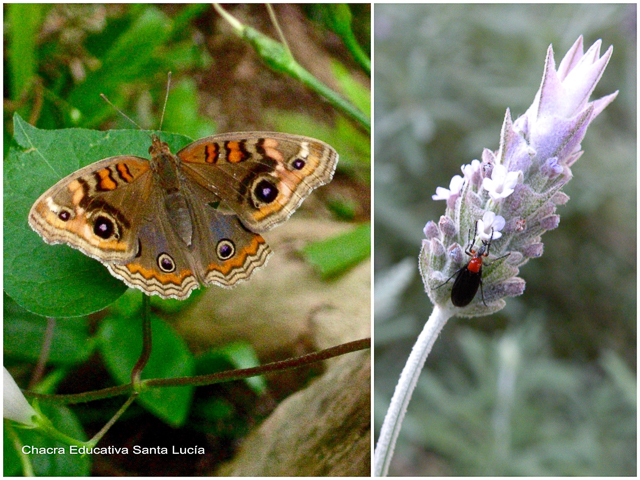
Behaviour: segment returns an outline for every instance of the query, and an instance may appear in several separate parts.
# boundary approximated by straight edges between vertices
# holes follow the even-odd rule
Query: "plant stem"
[[[425,362],[440,332],[446,323],[453,316],[454,311],[435,305],[433,312],[426,323],[413,348],[402,372],[383,423],[374,455],[374,477],[387,475],[395,446],[409,402]]]
[[[141,315],[143,330],[143,345],[141,354],[131,373],[131,378],[133,390],[137,394],[141,393],[142,389],[141,375],[143,370],[149,361],[152,349],[152,337],[150,311],[150,297],[143,292],[142,299]]]
[[[249,42],[266,65],[273,70],[279,73],[283,73],[297,80],[323,97],[337,109],[355,121],[369,133],[371,129],[370,115],[362,111],[348,100],[317,79],[294,59],[286,46],[250,27],[244,25],[226,11],[218,4],[213,4],[216,10],[234,29],[237,35]]]
[[[370,348],[371,344],[370,338],[365,338],[325,349],[320,351],[289,359],[265,364],[258,367],[225,371],[212,374],[189,377],[144,379],[139,381],[139,394],[146,389],[187,385],[200,386],[247,378],[265,373],[301,367],[349,353]],[[81,403],[123,395],[129,395],[134,392],[133,383],[94,391],[77,394],[57,394],[53,395],[24,391],[25,396],[31,399],[37,399],[48,403],[66,405]]]
[[[97,445],[97,444],[108,431],[115,423],[119,419],[138,396],[138,392],[133,392],[133,394],[129,397],[125,403],[98,433],[88,442],[92,448]]]

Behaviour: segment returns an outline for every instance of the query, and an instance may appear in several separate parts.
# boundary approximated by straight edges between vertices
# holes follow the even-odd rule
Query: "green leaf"
[[[334,276],[343,272],[354,265],[370,256],[371,240],[371,228],[369,223],[359,226],[350,232],[325,240],[309,244],[303,248],[303,255],[308,262],[318,268],[322,276],[326,278]]]
[[[172,19],[173,23],[173,32],[174,36],[181,35],[185,35],[193,45],[197,45],[197,43],[193,42],[191,36],[190,23],[202,16],[207,14],[211,7],[211,5],[206,3],[197,3],[195,4],[183,4]]]
[[[140,310],[124,315],[109,315],[102,324],[99,334],[101,352],[108,370],[121,385],[131,382],[131,372],[142,351],[142,334]],[[153,347],[150,359],[143,371],[142,378],[174,378],[194,375],[194,360],[183,339],[166,323],[152,316],[152,343]],[[139,396],[140,403],[152,413],[174,427],[180,426],[185,423],[192,400],[194,388],[190,386],[154,388],[144,392]]]
[[[340,85],[340,89],[349,100],[350,101],[370,118],[371,116],[371,90],[365,86],[353,75],[349,71],[346,67],[337,61],[332,61],[332,69],[333,73]]]
[[[22,466],[18,452],[19,446],[14,445],[16,435],[19,442],[19,437],[17,433],[18,429],[9,422],[4,422],[3,429],[3,477],[17,477],[21,472]],[[26,476],[26,472],[23,472],[24,476]]]
[[[89,476],[92,456],[69,453],[70,446],[42,435],[38,430],[15,429],[15,430],[23,446],[35,448],[62,448],[65,453],[48,453],[44,454],[34,453],[27,455],[27,461],[31,462],[35,475],[41,477],[74,477]],[[42,411],[58,430],[69,436],[82,441],[86,441],[86,435],[74,413],[66,407],[57,405],[48,405],[42,404]]]
[[[20,359],[35,362],[39,359],[42,345],[47,327],[47,319],[41,316],[30,313],[21,308],[5,294],[4,303],[4,328],[3,335],[5,356],[15,359]],[[56,320],[47,361],[53,364],[72,365],[87,360],[94,349],[95,343],[89,335],[88,328],[88,323],[85,318],[66,319],[62,318]]]
[[[65,245],[48,245],[29,228],[27,219],[30,208],[37,198],[60,179],[80,168],[107,157],[126,154],[147,157],[150,144],[149,132],[134,130],[108,131],[104,132],[84,129],[40,130],[26,123],[19,115],[14,115],[14,141],[4,166],[4,290],[22,307],[36,314],[57,317],[81,316],[103,309],[127,290],[124,284],[110,275],[102,264]],[[189,138],[180,135],[159,133],[175,152],[190,142]]]
[[[367,55],[358,43],[352,29],[352,13],[348,4],[332,3],[321,4],[325,12],[325,22],[335,33],[339,35],[354,58],[365,71],[370,76],[371,64]]]
[[[243,342],[235,342],[210,351],[198,357],[198,375],[202,375],[215,373],[232,369],[244,369],[259,366],[260,362],[253,348],[249,343]],[[267,390],[266,382],[263,376],[256,376],[245,379],[246,383],[256,394],[261,395]]]
[[[237,418],[233,418],[237,413],[231,402],[224,398],[216,397],[210,397],[199,400],[194,416],[199,416],[212,424],[207,426],[203,430],[201,425],[197,425],[196,428],[200,427],[201,431],[205,432],[209,435],[218,436],[222,436],[223,432],[215,432],[215,425],[220,423],[221,420],[225,422],[221,430],[228,435],[230,430],[228,425],[233,422],[238,422]]]
[[[351,221],[355,218],[357,205],[356,203],[348,199],[338,198],[334,199],[327,200],[327,206],[334,215],[339,219],[345,221]]]

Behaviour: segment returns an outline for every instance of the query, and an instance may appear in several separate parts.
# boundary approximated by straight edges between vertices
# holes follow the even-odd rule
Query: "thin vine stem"
[[[152,346],[151,320],[150,315],[150,297],[143,293],[142,298],[141,316],[143,331],[143,345],[141,354],[131,373],[131,383],[134,391],[138,393],[142,390],[141,374],[144,368],[147,364],[151,356]]]
[[[283,370],[301,367],[307,365],[349,353],[370,348],[371,342],[370,338],[365,338],[340,345],[302,356],[245,369],[232,370],[208,375],[163,379],[146,379],[141,381],[141,385],[144,390],[155,388],[169,387],[183,385],[207,385],[246,378],[277,370]],[[22,392],[29,398],[36,398],[43,402],[66,405],[86,402],[133,393],[132,383],[100,390],[78,394],[60,395],[40,394],[28,391]]]
[[[55,318],[47,317],[47,324],[42,345],[36,366],[34,370],[29,384],[29,388],[34,388],[41,381],[50,354],[51,346],[55,329],[57,323]]]

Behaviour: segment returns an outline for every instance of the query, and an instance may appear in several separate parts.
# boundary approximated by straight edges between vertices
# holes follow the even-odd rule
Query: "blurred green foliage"
[[[602,52],[614,45],[612,58],[592,98],[620,90],[618,98],[592,123],[581,146],[585,152],[573,169],[574,177],[564,190],[572,200],[557,210],[561,217],[560,228],[543,236],[544,256],[525,265],[520,274],[527,282],[525,295],[508,301],[505,310],[491,317],[450,321],[437,341],[408,410],[389,475],[636,475],[636,397],[622,392],[635,392],[636,344],[636,5],[556,4],[527,5],[436,4],[430,5],[377,5],[375,11],[375,112],[374,135],[375,167],[375,419],[378,430],[407,354],[432,310],[416,268],[424,226],[444,213],[444,203],[431,200],[437,186],[448,187],[450,179],[487,148],[496,151],[505,110],[509,107],[515,120],[531,103],[540,83],[547,46],[553,43],[556,65],[581,33],[587,48],[602,37]],[[511,370],[513,388],[506,397],[500,383],[500,344],[507,339],[520,354],[520,364]]]
[[[359,263],[370,256],[371,246],[371,228],[369,224],[363,224],[350,231],[341,235],[323,241],[319,241],[308,245],[303,248],[303,255],[309,263],[315,266],[320,272],[324,279],[334,277],[342,273],[348,268]],[[341,255],[338,258],[335,254],[336,251],[341,251]]]

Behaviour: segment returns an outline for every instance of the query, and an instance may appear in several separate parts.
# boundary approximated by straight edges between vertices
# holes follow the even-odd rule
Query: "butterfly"
[[[287,220],[312,190],[331,181],[338,161],[338,153],[326,143],[309,137],[272,132],[242,132],[210,136],[196,141],[172,155],[167,143],[154,134],[151,139],[150,159],[126,155],[107,158],[80,169],[59,181],[40,196],[31,208],[28,219],[30,227],[49,244],[64,243],[103,263],[113,276],[148,294],[168,298],[185,299],[202,284],[230,287],[246,279],[267,261],[272,251],[260,234]]]

